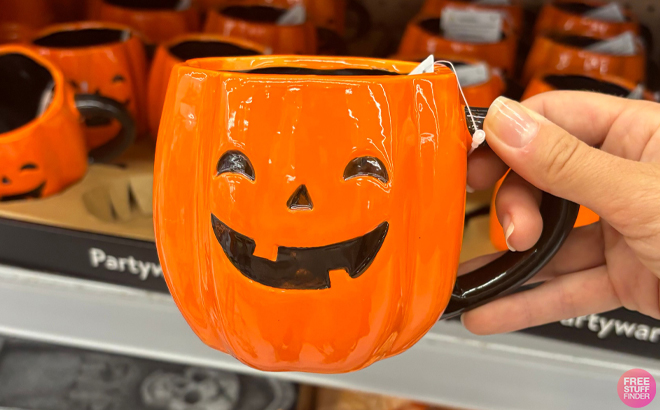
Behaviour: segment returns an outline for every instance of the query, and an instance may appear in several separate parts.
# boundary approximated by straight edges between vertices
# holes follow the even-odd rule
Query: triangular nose
[[[288,200],[287,203],[288,208],[292,210],[312,210],[313,206],[311,198],[305,185],[300,185],[294,192]]]

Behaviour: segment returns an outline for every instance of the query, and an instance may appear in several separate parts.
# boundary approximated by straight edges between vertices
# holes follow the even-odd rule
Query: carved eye
[[[227,172],[237,173],[242,175],[253,181],[255,180],[255,174],[252,165],[247,157],[239,151],[232,150],[224,153],[218,162],[217,167],[217,176]]]
[[[116,74],[112,79],[112,81],[113,83],[118,82],[123,82],[125,81],[125,77],[119,74]]]
[[[26,170],[30,170],[37,169],[37,168],[36,164],[32,163],[25,163],[20,169],[21,171]]]
[[[360,176],[370,176],[376,178],[386,184],[389,180],[387,171],[383,163],[378,158],[369,156],[364,156],[353,159],[349,162],[344,171],[344,179],[347,180]]]

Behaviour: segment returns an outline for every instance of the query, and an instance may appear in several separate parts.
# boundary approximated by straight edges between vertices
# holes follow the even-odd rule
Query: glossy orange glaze
[[[201,24],[199,13],[195,8],[169,9],[146,9],[122,7],[116,6],[103,0],[92,0],[94,4],[90,7],[90,19],[95,20],[113,22],[130,26],[142,34],[147,44],[158,44],[179,35],[200,30]]]
[[[0,22],[10,22],[19,23],[24,26],[32,28],[39,28],[52,23],[56,20],[56,14],[55,10],[57,7],[55,1],[47,0],[3,0],[0,3]]]
[[[317,42],[316,29],[311,20],[299,25],[279,25],[268,23],[262,23],[233,18],[222,14],[220,9],[215,9],[208,12],[205,28],[205,32],[220,34],[226,36],[238,37],[253,41],[271,48],[272,54],[315,54],[317,50]]]
[[[517,32],[522,28],[523,18],[523,10],[522,6],[518,0],[512,0],[509,5],[495,5],[479,4],[469,0],[426,0],[423,5],[421,13],[425,15],[437,16],[441,14],[443,8],[447,7],[462,8],[471,8],[487,10],[496,10],[506,13],[507,17],[506,19],[513,29],[513,30]]]
[[[0,22],[0,44],[11,43],[21,43],[29,40],[32,35],[32,30],[31,28],[20,23],[8,22]]]
[[[496,213],[495,200],[498,191],[504,179],[503,177],[496,184],[491,204],[489,220],[489,229],[490,239],[495,248],[501,251],[504,251],[508,249],[504,233],[503,227],[501,226]],[[579,210],[578,216],[574,227],[579,227],[589,225],[597,222],[601,219],[598,215],[587,207],[581,206]]]
[[[154,181],[154,219],[157,248],[165,277],[175,301],[194,332],[208,345],[232,355],[248,365],[264,370],[333,373],[352,371],[408,349],[434,325],[446,307],[456,278],[462,236],[465,201],[466,157],[469,137],[454,74],[447,68],[437,66],[434,73],[415,76],[342,76],[250,74],[221,71],[288,66],[322,69],[353,68],[379,69],[407,73],[417,64],[364,58],[264,56],[192,60],[176,66],[171,77],[158,136]],[[363,236],[387,220],[390,229],[375,259],[362,275],[352,280],[344,269],[330,271],[331,288],[319,290],[282,289],[265,286],[245,277],[231,264],[215,236],[210,222],[212,213],[233,229],[256,240],[256,256],[274,260],[279,246],[304,248],[324,246]],[[352,159],[365,155],[379,158],[388,170],[388,183],[366,176],[344,180],[343,171]],[[256,177],[253,181],[239,174],[217,174],[216,165],[223,154],[236,149],[249,157]],[[314,209],[290,210],[286,202],[302,183],[307,187]]]
[[[22,54],[33,60],[48,70],[52,76],[55,87],[51,102],[41,116],[16,129],[0,134],[0,179],[4,180],[0,185],[0,198],[10,196],[23,194],[34,190],[43,184],[42,196],[48,196],[58,192],[83,177],[87,168],[87,152],[80,124],[80,117],[75,105],[72,91],[64,79],[63,75],[52,63],[25,47],[14,45],[0,46],[0,55],[13,54]],[[27,164],[34,164],[32,169],[20,169]]]
[[[556,88],[544,81],[544,78],[549,75],[559,74],[560,75],[571,75],[571,73],[563,72],[557,73],[549,71],[544,71],[534,76],[527,86],[521,100],[529,98],[541,93],[556,90]],[[626,79],[619,77],[605,74],[591,73],[574,73],[577,75],[589,77],[601,81],[607,82],[624,88],[630,92],[634,90],[637,84]],[[643,98],[650,101],[655,101],[654,94],[648,91],[644,92]],[[592,90],[584,90],[587,91],[594,91]]]
[[[568,12],[557,7],[557,5],[551,3],[545,5],[542,9],[536,21],[534,29],[535,35],[551,33],[556,33],[573,34],[597,38],[608,38],[629,31],[639,34],[640,30],[638,22],[630,12],[624,11],[628,20],[624,22],[609,22],[586,17],[581,15]],[[579,3],[595,7],[604,6],[608,2],[594,1],[578,1],[570,0],[563,3]]]
[[[490,106],[494,100],[504,92],[505,88],[505,82],[499,70],[490,68],[490,77],[486,82],[462,87],[465,98],[468,106],[479,107],[485,108]],[[436,60],[447,60],[451,62],[462,62],[468,64],[478,64],[480,60],[467,57],[447,54],[443,55],[434,55]],[[395,55],[390,59],[399,60],[420,62],[425,59],[428,55],[411,56]]]
[[[535,40],[525,63],[522,80],[525,84],[536,74],[542,71],[577,73],[591,73],[606,74],[621,77],[637,83],[645,81],[646,75],[646,58],[644,48],[641,43],[637,43],[637,50],[634,55],[626,56],[603,54],[590,51],[574,46],[561,43],[549,36],[538,36]]]
[[[346,9],[347,0],[198,0],[194,2],[202,9],[205,10],[215,9],[234,4],[247,5],[269,5],[282,8],[288,8],[297,4],[303,4],[310,19],[316,26],[328,28],[337,32],[343,34],[345,29]]]
[[[68,23],[50,26],[34,35],[33,41],[53,33],[93,29],[107,29],[124,31],[130,33],[125,40],[98,45],[83,47],[48,47],[31,44],[35,50],[55,63],[63,72],[68,82],[74,86],[74,91],[80,93],[99,94],[113,99],[125,105],[136,121],[139,135],[146,131],[146,114],[145,109],[146,87],[146,59],[142,42],[131,31],[127,26],[111,23],[90,22]],[[85,132],[89,149],[95,148],[104,144],[115,136],[119,128],[117,123],[93,127],[87,127]]]
[[[398,55],[417,55],[433,53],[439,55],[458,55],[485,61],[492,67],[501,69],[506,73],[512,73],[514,68],[517,45],[516,37],[510,33],[506,34],[501,41],[494,43],[473,43],[457,41],[436,35],[420,27],[419,23],[424,20],[425,16],[419,16],[409,23],[404,34],[398,50]]]
[[[171,41],[159,46],[154,56],[149,75],[149,79],[147,99],[147,104],[149,127],[150,134],[155,140],[157,133],[170,75],[173,67],[182,61],[170,52],[171,48],[182,43],[193,41],[232,44],[248,50],[252,50],[257,53],[262,54],[266,51],[264,46],[258,44],[253,42],[236,38],[226,37],[214,34],[187,34],[176,38]]]

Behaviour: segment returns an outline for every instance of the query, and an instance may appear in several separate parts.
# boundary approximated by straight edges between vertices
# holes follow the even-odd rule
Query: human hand
[[[507,163],[512,169],[499,191],[496,200],[496,213],[506,235],[509,248],[526,251],[538,241],[542,228],[542,220],[539,213],[540,189],[586,206],[601,216],[601,222],[573,230],[566,242],[554,258],[530,283],[545,282],[538,287],[501,298],[464,314],[462,320],[467,329],[478,334],[502,333],[565,319],[624,307],[660,319],[660,104],[625,99],[587,92],[559,91],[541,94],[519,103],[501,97],[492,104],[484,124],[489,148],[480,148],[471,155],[468,164],[468,185],[475,189],[484,189],[494,184],[507,170]]]

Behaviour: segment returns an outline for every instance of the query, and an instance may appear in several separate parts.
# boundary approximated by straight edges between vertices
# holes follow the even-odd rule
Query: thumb
[[[528,109],[521,104],[500,96],[491,106],[484,123],[488,144],[495,153],[520,176],[542,190],[558,196],[586,206],[616,226],[625,226],[630,224],[630,212],[635,203],[635,198],[641,198],[648,189],[650,182],[640,170],[640,163],[615,156],[591,147],[534,111]]]

